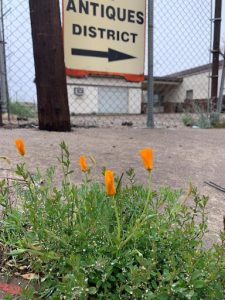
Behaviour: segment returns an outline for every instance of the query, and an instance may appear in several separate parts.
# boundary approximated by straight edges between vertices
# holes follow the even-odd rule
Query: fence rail
[[[153,68],[154,92],[154,109],[155,127],[182,127],[193,119],[201,119],[204,113],[209,116],[212,109],[210,96],[211,86],[211,71],[212,25],[214,1],[210,0],[186,0],[181,1],[154,0],[154,24],[153,47],[148,49],[154,52]],[[69,103],[72,123],[75,126],[94,126],[99,127],[108,126],[133,126],[146,127],[147,121],[147,77],[144,83],[127,82],[122,78],[96,77],[92,76],[85,78],[67,78]],[[37,101],[35,82],[34,64],[29,9],[29,0],[3,0],[2,17],[4,21],[4,39],[6,50],[6,57],[9,98],[11,102],[19,102],[27,108],[35,105]],[[219,84],[222,74],[222,61],[219,70]],[[145,73],[148,74],[148,64],[146,56],[146,64]],[[35,111],[32,107],[33,118]],[[147,49],[147,40],[145,46]]]

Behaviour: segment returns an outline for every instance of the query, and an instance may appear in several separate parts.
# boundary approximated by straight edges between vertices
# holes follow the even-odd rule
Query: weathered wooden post
[[[36,77],[35,81],[37,87],[38,107],[39,129],[41,130],[58,131],[71,131],[66,79],[64,60],[64,55],[60,15],[59,0],[29,0],[32,31],[33,45],[35,65]]]

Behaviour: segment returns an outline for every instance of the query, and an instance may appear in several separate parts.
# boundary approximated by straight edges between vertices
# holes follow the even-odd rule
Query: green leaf
[[[190,290],[192,291],[187,291],[189,292],[185,293],[185,295],[187,298],[188,299],[192,299],[195,294],[195,291],[194,290]]]
[[[157,296],[157,300],[169,300],[170,298],[168,294],[166,293],[162,293]]]
[[[17,256],[24,253],[28,252],[28,250],[26,249],[17,249],[15,250],[14,250],[7,254],[9,256]]]
[[[3,299],[4,300],[13,300],[13,296],[11,295],[5,295]]]
[[[204,282],[205,281],[200,279],[198,280],[193,283],[195,288],[198,288],[196,289],[202,288],[208,284]]]
[[[97,293],[97,289],[95,287],[91,287],[91,289],[90,287],[88,293],[91,295],[95,295]]]

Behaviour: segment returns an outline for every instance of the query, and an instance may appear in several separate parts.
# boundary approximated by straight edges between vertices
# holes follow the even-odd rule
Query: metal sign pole
[[[154,111],[153,113],[154,107],[154,87],[153,66],[153,53],[154,49],[153,44],[153,27],[154,7],[154,0],[149,0],[148,3],[148,87],[147,96],[148,100],[147,121],[147,127],[150,128],[154,128]]]

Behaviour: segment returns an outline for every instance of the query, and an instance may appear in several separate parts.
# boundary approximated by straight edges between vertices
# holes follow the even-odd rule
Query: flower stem
[[[144,208],[144,209],[140,218],[141,220],[144,215],[148,207],[149,203],[151,199],[151,177],[152,177],[151,175],[151,171],[149,171],[148,182],[148,193],[146,201]]]
[[[120,244],[121,236],[121,227],[119,215],[117,204],[114,196],[113,198],[113,202],[115,213],[117,224],[117,239]]]
[[[143,219],[145,215],[147,209],[150,201],[151,199],[151,171],[149,171],[148,182],[148,193],[144,208],[141,214],[140,218],[137,219],[130,233],[126,239],[121,243],[119,247],[120,249],[126,245],[130,240],[136,232],[142,225],[143,223]]]

